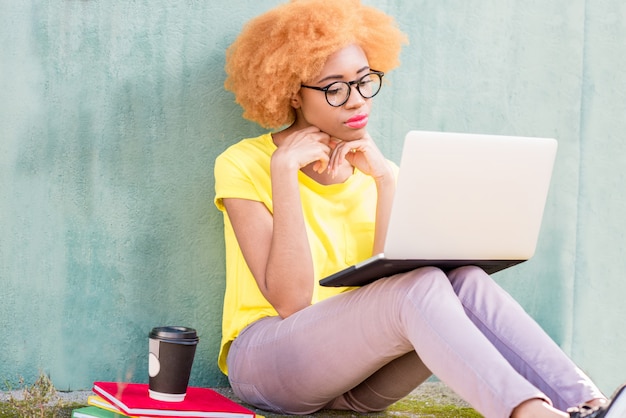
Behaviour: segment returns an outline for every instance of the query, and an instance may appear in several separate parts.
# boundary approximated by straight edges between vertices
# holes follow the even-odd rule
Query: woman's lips
[[[368,116],[363,114],[361,115],[356,115],[347,120],[345,123],[348,127],[355,129],[359,129],[364,128],[367,124],[368,120]]]

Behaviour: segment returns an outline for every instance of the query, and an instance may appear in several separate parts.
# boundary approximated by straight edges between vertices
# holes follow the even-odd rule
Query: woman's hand
[[[332,150],[330,145],[331,137],[313,125],[309,127],[295,131],[282,138],[272,158],[281,161],[294,168],[299,169],[313,163],[313,170],[319,173],[324,172],[328,167]]]
[[[328,165],[328,169],[331,174],[335,172],[345,159],[353,166],[365,174],[369,175],[378,180],[394,175],[387,161],[367,132],[362,139],[350,141],[343,141],[331,139],[330,145],[333,149]]]

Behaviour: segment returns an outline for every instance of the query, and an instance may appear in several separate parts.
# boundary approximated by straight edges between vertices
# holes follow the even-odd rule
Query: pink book
[[[240,418],[255,418],[255,413],[238,404],[222,395],[208,388],[189,387],[184,401],[178,402],[170,402],[155,400],[149,397],[148,390],[148,384],[107,382],[95,382],[93,388],[94,392],[118,408],[127,415],[155,417],[177,417]]]

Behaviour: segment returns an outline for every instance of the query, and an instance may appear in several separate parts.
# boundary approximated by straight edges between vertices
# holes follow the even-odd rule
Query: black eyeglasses
[[[334,82],[324,87],[301,85],[302,87],[325,92],[325,97],[329,105],[336,107],[341,106],[348,101],[351,93],[352,85],[356,85],[356,89],[363,98],[368,99],[373,97],[380,91],[382,84],[382,78],[385,74],[379,71],[371,70],[371,72],[356,80],[347,82],[341,81]]]

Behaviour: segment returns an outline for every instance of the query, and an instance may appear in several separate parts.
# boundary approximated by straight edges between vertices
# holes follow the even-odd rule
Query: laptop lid
[[[535,251],[557,147],[555,139],[451,133],[411,131],[406,136],[400,164],[399,177],[384,249],[385,257],[393,259],[425,258],[436,259],[529,259]]]
[[[354,280],[347,283],[340,272],[319,282],[325,286],[362,285],[359,275],[372,282],[372,277],[408,270],[423,265],[433,265],[448,268],[468,264],[482,265],[490,274],[531,258],[535,252],[558,143],[554,139],[475,134],[411,131],[406,136],[401,158],[399,176],[384,248],[384,255],[376,255],[371,259],[345,270]]]

